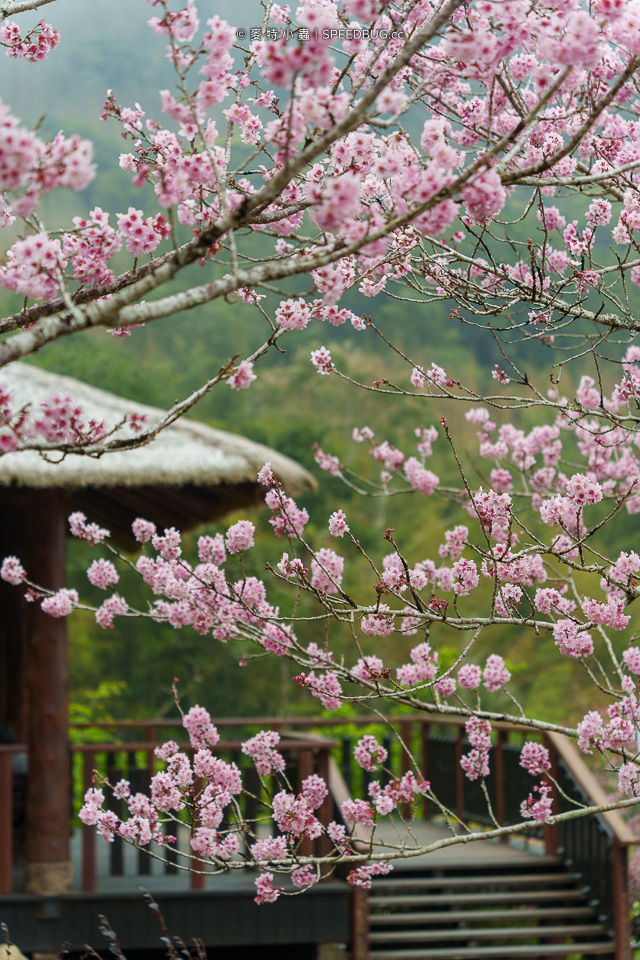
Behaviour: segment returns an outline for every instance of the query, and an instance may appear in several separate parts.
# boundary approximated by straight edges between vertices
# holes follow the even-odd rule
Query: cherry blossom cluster
[[[104,442],[126,428],[129,437],[143,431],[147,416],[135,413],[126,415],[120,422],[108,426],[105,422],[89,415],[73,397],[62,391],[50,394],[37,407],[30,403],[20,407],[16,405],[11,390],[0,386],[0,454],[23,450],[71,450],[102,446]]]
[[[70,267],[75,283],[96,292],[113,280],[113,259],[120,245],[135,257],[156,255],[172,220],[202,236],[202,244],[178,246],[172,255],[179,270],[196,260],[204,267],[230,244],[230,234],[250,228],[273,242],[269,277],[256,271],[199,295],[213,297],[237,291],[245,304],[257,304],[259,284],[290,275],[295,263],[314,280],[309,296],[284,298],[272,316],[278,335],[302,330],[312,322],[369,326],[339,301],[352,288],[370,299],[409,282],[417,295],[458,303],[451,315],[464,321],[463,306],[483,316],[501,313],[503,304],[528,303],[526,335],[548,339],[564,329],[564,297],[577,298],[576,315],[590,316],[584,293],[597,288],[616,309],[625,305],[615,286],[626,272],[636,284],[640,271],[632,255],[640,219],[637,191],[637,92],[631,82],[638,45],[634,4],[589,10],[546,2],[475,5],[465,14],[456,0],[437,10],[428,0],[412,5],[305,0],[294,13],[274,4],[264,36],[242,49],[233,26],[215,15],[203,23],[193,0],[177,8],[162,0],[148,22],[153,32],[168,41],[167,53],[179,76],[176,91],[161,90],[161,115],[150,116],[146,104],[123,105],[109,90],[102,116],[118,123],[131,148],[120,157],[120,166],[138,187],[151,183],[162,212],[131,209],[116,214],[117,232],[84,217],[74,218],[75,231],[62,231],[62,238],[27,227],[44,245],[36,264],[18,240],[0,267],[0,283],[34,300],[47,300],[64,291],[60,274]],[[93,174],[87,143],[60,135],[46,145],[3,107],[0,144],[0,218],[29,220],[43,192],[66,186],[80,190]],[[473,238],[500,218],[507,203],[521,203],[530,234],[526,247],[503,245],[505,251],[488,259]],[[9,53],[38,59],[59,40],[57,32],[43,21],[26,40],[13,23],[3,23],[1,39]],[[455,383],[440,365],[413,364],[410,381],[415,390],[440,391]],[[573,181],[604,186],[577,216],[563,211],[562,187]],[[429,495],[439,482],[419,458],[408,458],[401,465],[411,486]],[[600,262],[596,240],[608,234],[631,254]],[[257,170],[236,151],[236,139],[266,149]],[[166,314],[134,297],[133,322]],[[238,390],[252,383],[252,368],[241,366],[227,381]],[[312,360],[323,375],[331,370],[330,349],[313,350]],[[424,119],[413,143],[400,119],[415,113]],[[513,381],[509,369],[493,371],[503,386]],[[306,215],[316,235],[299,234]],[[589,119],[583,117],[582,103],[591,103]],[[128,284],[139,277],[135,261]],[[388,39],[376,48],[378,34]]]
[[[0,45],[5,47],[6,55],[15,58],[23,58],[32,62],[43,61],[48,55],[60,42],[60,32],[45,20],[41,20],[38,25],[23,37],[18,24],[13,21],[5,20],[0,26]]]
[[[376,769],[376,765],[383,763],[387,760],[388,752],[377,740],[373,735],[366,735],[359,740],[354,751],[354,756],[358,764],[367,771],[372,772]]]
[[[118,163],[135,187],[153,190],[153,209],[93,210],[49,231],[36,215],[42,195],[63,188],[83,190],[95,175],[89,142],[60,134],[46,143],[0,103],[0,229],[21,222],[0,260],[0,284],[16,296],[15,312],[3,325],[2,362],[25,356],[68,329],[69,315],[79,327],[101,324],[120,331],[223,296],[270,321],[265,350],[304,331],[350,325],[362,335],[376,329],[373,317],[351,312],[348,297],[403,296],[445,323],[489,321],[504,357],[488,369],[492,390],[485,402],[433,357],[396,355],[406,364],[405,381],[376,380],[366,388],[434,401],[459,400],[478,436],[476,470],[466,471],[444,416],[437,426],[416,425],[412,442],[357,427],[352,438],[367,448],[378,475],[368,485],[379,495],[411,492],[448,498],[461,509],[449,528],[421,550],[404,549],[391,529],[381,535],[380,549],[367,554],[357,538],[356,521],[339,508],[312,529],[307,510],[283,492],[268,463],[259,473],[274,535],[288,542],[263,579],[245,573],[244,554],[255,548],[255,524],[246,518],[198,541],[197,558],[187,559],[180,532],[137,518],[131,530],[143,549],[134,566],[149,594],[145,605],[111,591],[120,584],[118,551],[94,559],[86,572],[91,586],[111,593],[93,612],[105,630],[132,614],[293,660],[296,683],[332,712],[351,701],[388,699],[410,708],[462,711],[470,749],[460,761],[468,779],[488,776],[492,719],[516,705],[509,659],[485,645],[504,627],[521,629],[597,681],[608,705],[588,712],[573,732],[583,752],[606,752],[627,794],[636,795],[640,648],[634,643],[631,605],[640,587],[640,557],[632,548],[610,555],[605,525],[619,513],[639,514],[637,408],[640,397],[640,346],[612,346],[615,375],[601,375],[600,344],[587,343],[599,364],[568,391],[538,389],[509,357],[512,339],[558,345],[567,334],[570,356],[580,355],[573,320],[588,320],[589,330],[638,332],[629,307],[629,283],[640,287],[640,133],[636,59],[640,54],[638,4],[596,0],[590,8],[575,2],[446,3],[355,0],[302,0],[296,11],[274,4],[267,24],[288,27],[241,47],[232,26],[215,14],[202,25],[196,4],[154,0],[150,29],[161,38],[176,72],[176,88],[160,92],[159,113],[152,117],[147,103],[122,104],[108,91],[102,117],[118,124],[127,145]],[[257,900],[270,903],[280,895],[272,864],[287,864],[296,890],[316,880],[311,864],[296,859],[299,843],[325,834],[343,855],[354,825],[373,830],[378,819],[431,789],[413,772],[342,804],[342,823],[321,824],[322,786],[316,779],[270,792],[271,813],[280,833],[270,840],[221,826],[239,818],[240,770],[212,755],[218,732],[197,707],[184,717],[192,746],[165,745],[149,799],[116,786],[130,813],[124,822],[104,808],[103,790],[89,791],[82,816],[109,840],[118,834],[143,845],[162,841],[161,819],[192,815],[194,855],[221,864],[240,854],[240,839],[264,869],[257,882]],[[0,451],[107,443],[111,430],[89,418],[66,394],[47,399],[40,412],[13,409],[8,392],[0,389]],[[19,557],[6,557],[0,575],[55,617],[67,616],[81,601],[77,591],[33,584]],[[522,803],[522,816],[545,821],[553,808],[548,757],[540,744],[526,743],[520,763],[542,781]],[[59,39],[44,21],[27,38],[5,21],[0,36],[10,55],[41,60]],[[285,774],[276,734],[263,730],[242,747],[265,780]],[[301,640],[308,610],[270,602],[271,576],[291,587],[327,629],[326,646]],[[448,489],[429,465],[436,439],[452,448],[462,484]],[[219,376],[234,391],[251,387],[257,354],[231,362]],[[107,549],[108,532],[77,512],[69,518],[72,534]],[[310,362],[330,383],[338,377],[337,351],[318,345]],[[355,758],[370,773],[387,759],[379,743],[365,736]],[[352,480],[339,458],[317,446],[316,463],[331,476]],[[175,295],[162,287],[193,264],[203,281]],[[379,861],[354,870],[350,881],[364,886],[390,866]],[[363,562],[369,578],[361,596],[351,596],[350,566]],[[268,308],[260,300],[296,276],[308,278]],[[522,426],[500,415],[523,404],[542,411]],[[333,647],[329,628],[344,628],[352,648]],[[247,245],[260,232],[260,263]],[[316,545],[307,541],[306,528],[323,531]],[[457,657],[443,655],[452,636]]]
[[[581,596],[577,602],[566,594],[571,570],[589,568],[569,545],[587,533],[586,511],[604,506],[609,493],[596,471],[561,475],[557,432],[533,427],[533,437],[502,430],[506,448],[515,450],[512,473],[536,477],[538,445],[552,444],[554,473],[538,480],[538,489],[548,491],[555,480],[578,512],[556,520],[565,541],[536,539],[519,528],[515,480],[510,492],[481,488],[467,493],[467,523],[454,525],[433,548],[435,555],[410,565],[397,548],[383,556],[375,583],[376,603],[355,605],[349,621],[365,637],[408,636],[437,625],[479,630],[482,621],[460,607],[491,582],[488,623],[507,621],[545,632],[567,656],[588,660],[601,631],[625,632],[631,623],[624,609],[635,593],[640,560],[634,551],[623,552],[597,568],[599,596]],[[437,644],[422,639],[411,648],[408,662],[393,669],[381,644],[374,653],[360,654],[352,665],[328,648],[302,644],[295,631],[295,617],[284,617],[268,600],[267,582],[233,572],[238,556],[254,548],[255,524],[240,519],[223,533],[198,538],[198,564],[186,559],[180,532],[170,527],[160,534],[152,523],[138,517],[132,531],[143,549],[135,567],[154,595],[150,615],[177,628],[188,626],[221,641],[250,641],[269,652],[290,658],[302,669],[294,680],[334,712],[350,699],[353,685],[377,698],[389,695],[415,707],[418,698],[463,705],[471,714],[465,726],[469,748],[459,762],[469,780],[484,780],[489,774],[492,729],[479,690],[494,698],[508,693],[511,675],[500,653],[489,653],[483,665],[463,656],[453,669],[442,672]],[[84,815],[108,839],[119,833],[143,844],[161,835],[158,817],[179,815],[195,803],[188,790],[199,777],[210,781],[197,805],[199,818],[192,844],[194,854],[215,864],[228,862],[240,851],[240,837],[221,828],[242,788],[236,771],[210,757],[219,737],[205,710],[194,708],[183,719],[195,753],[192,760],[176,746],[164,747],[161,757],[169,767],[154,777],[151,790],[152,813],[138,801],[122,827],[100,805],[98,794],[89,794]],[[372,829],[378,816],[389,816],[423,796],[438,797],[420,775],[410,771],[397,780],[369,783],[369,800],[354,798],[342,804],[342,821],[323,825],[316,812],[326,798],[326,785],[316,777],[306,780],[297,794],[285,787],[272,792],[272,815],[280,834],[272,844],[258,837],[252,841],[256,861],[290,871],[294,889],[304,889],[316,880],[309,864],[296,862],[293,878],[293,844],[327,835],[341,857],[354,826]],[[284,554],[273,573],[307,591],[334,616],[345,618],[345,598],[341,592],[347,558],[326,546],[313,550],[303,538],[309,514],[283,493],[268,463],[260,470],[275,536],[286,537],[299,556]],[[621,657],[620,691],[605,715],[591,710],[575,730],[579,745],[586,753],[596,749],[621,758],[621,783],[632,791],[638,714],[635,677],[640,673],[640,651],[630,643]],[[546,747],[529,740],[521,751],[521,766],[543,780],[522,803],[522,816],[544,821],[552,814],[553,792],[546,779],[551,765]],[[277,732],[263,731],[243,743],[242,751],[266,780],[286,773]],[[371,773],[387,762],[387,750],[370,734],[356,744],[355,761]],[[92,585],[107,590],[119,583],[116,556],[93,560],[87,574]],[[42,610],[54,616],[67,616],[80,601],[76,591],[64,589],[41,597]],[[107,628],[133,608],[114,593],[96,611],[97,623]],[[71,532],[98,545],[107,541],[108,532],[75,513],[70,518]],[[0,573],[7,582],[37,590],[17,557],[7,557]],[[258,902],[270,902],[284,891],[262,871],[257,888]],[[345,511],[330,516],[328,533],[348,544]],[[538,515],[541,536],[550,526],[541,508],[546,501],[540,493],[536,504],[527,496],[527,509]],[[528,596],[529,612],[499,606],[500,592],[517,587],[512,599],[521,606]],[[489,418],[476,411],[470,419],[481,426],[483,444]],[[426,449],[436,437],[422,428],[417,437]],[[451,594],[454,612],[431,600]],[[356,440],[375,441],[370,429],[356,431]],[[379,456],[401,460],[389,443]],[[369,882],[372,876],[355,874],[351,882]]]
[[[521,813],[524,818],[531,818],[539,822],[546,822],[552,814],[553,810],[553,789],[551,785],[547,783],[534,786],[532,791],[527,798],[521,805]]]
[[[90,142],[74,135],[67,139],[60,133],[49,142],[45,142],[21,125],[5,103],[0,103],[0,196],[2,200],[0,211],[0,227],[10,226],[19,217],[27,220],[37,207],[43,193],[66,187],[76,191],[84,189],[95,175]],[[17,289],[16,266],[23,263],[24,268],[37,276],[41,273],[45,279],[53,270],[65,265],[59,250],[59,241],[39,232],[34,237],[14,244],[7,253],[7,262],[0,265],[0,282],[9,289],[37,299],[44,295],[36,279]],[[42,270],[38,269],[38,256],[36,250],[42,250]]]
[[[285,759],[275,750],[280,736],[273,731],[263,730],[242,744],[242,752],[252,760],[270,796],[268,803],[275,828],[280,831],[271,836],[260,836],[260,823],[246,820],[239,805],[244,791],[243,772],[235,763],[226,762],[212,752],[221,740],[207,710],[197,705],[183,715],[182,723],[189,736],[189,744],[181,746],[172,739],[155,748],[155,755],[165,767],[152,776],[148,795],[132,792],[131,784],[124,779],[112,784],[105,779],[100,788],[92,787],[86,792],[79,819],[86,825],[94,826],[106,842],[113,842],[117,836],[144,849],[154,842],[162,848],[175,844],[174,832],[184,823],[194,823],[190,843],[192,853],[214,869],[247,862],[247,856],[261,871],[255,881],[257,904],[274,902],[283,892],[295,892],[315,884],[320,877],[311,859],[300,852],[300,844],[324,835],[331,842],[337,861],[355,854],[351,846],[351,833],[356,823],[373,826],[373,810],[364,800],[345,800],[340,811],[341,821],[322,822],[317,815],[328,796],[328,786],[318,774],[310,774],[301,783],[299,793],[271,786],[274,774],[285,774]],[[373,783],[370,789],[380,815],[425,793],[430,786],[410,773],[383,788]],[[382,862],[352,871],[350,882],[361,885],[392,868]],[[122,801],[127,812],[119,816],[107,807],[107,793]],[[274,884],[273,868],[291,880],[290,889]],[[368,755],[372,756],[370,740],[366,738]],[[382,760],[384,751],[378,746],[378,759]]]
[[[491,726],[489,722],[473,716],[465,725],[467,736],[472,749],[460,759],[460,764],[468,779],[473,781],[479,778],[486,778],[489,773],[489,753],[492,747],[491,738]]]

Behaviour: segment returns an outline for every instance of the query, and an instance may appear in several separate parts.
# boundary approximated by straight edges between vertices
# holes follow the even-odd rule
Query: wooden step
[[[393,913],[378,913],[369,915],[369,923],[371,927],[380,926],[449,923],[456,922],[473,923],[480,922],[487,923],[492,921],[499,922],[510,921],[564,919],[569,920],[589,919],[594,917],[594,911],[590,906],[542,907],[519,907],[515,904],[512,909],[474,910],[406,911]]]
[[[606,929],[603,924],[593,923],[587,924],[507,927],[440,929],[431,929],[376,931],[370,933],[371,944],[441,941],[470,941],[504,939],[514,940],[536,938],[540,939],[576,937],[597,938],[606,934]]]
[[[496,904],[497,897],[495,893],[487,893],[466,893],[434,894],[393,896],[370,896],[369,901],[370,909],[385,908],[404,908],[472,904]],[[534,903],[580,901],[585,899],[585,891],[577,889],[567,889],[563,890],[522,890],[510,892],[500,892],[499,897],[500,904],[513,903]]]
[[[589,942],[580,941],[568,944],[506,945],[501,946],[432,948],[424,947],[389,950],[370,950],[368,960],[477,960],[499,958],[558,958],[572,956],[588,957],[595,955],[613,958],[615,947],[613,941]]]
[[[525,887],[538,886],[562,886],[575,883],[580,879],[580,874],[557,871],[553,873],[524,873],[509,875],[499,875],[493,874],[473,876],[464,875],[458,876],[453,876],[449,874],[439,877],[427,876],[388,878],[376,882],[376,890],[434,889],[459,887],[472,888],[485,888],[491,886]]]

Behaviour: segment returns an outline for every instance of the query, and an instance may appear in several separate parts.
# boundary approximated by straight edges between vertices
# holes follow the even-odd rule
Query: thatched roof
[[[260,501],[266,491],[256,483],[257,472],[267,460],[289,494],[296,495],[315,486],[312,476],[295,461],[267,447],[244,438],[183,417],[158,435],[150,444],[131,450],[109,453],[97,458],[71,454],[53,464],[32,450],[0,456],[0,487],[25,488],[56,488],[68,491],[70,509],[81,509],[95,519],[123,532],[135,516],[146,516],[159,524],[188,526],[214,519],[230,510]],[[165,411],[120,397],[72,378],[50,373],[25,363],[16,363],[0,371],[0,385],[10,388],[14,410],[29,404],[32,415],[39,415],[41,403],[55,393],[67,393],[82,409],[85,422],[92,418],[105,422],[109,429],[131,413],[146,414],[146,428],[156,423]],[[117,437],[135,436],[129,428],[124,428]]]

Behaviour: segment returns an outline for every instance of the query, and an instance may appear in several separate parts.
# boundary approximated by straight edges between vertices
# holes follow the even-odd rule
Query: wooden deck
[[[172,933],[185,939],[200,937],[216,960],[255,960],[291,960],[317,960],[318,943],[350,944],[358,960],[366,955],[366,900],[345,879],[351,865],[343,864],[334,877],[300,896],[281,897],[276,904],[260,907],[253,903],[255,872],[248,869],[194,879],[188,872],[172,869],[120,843],[106,845],[92,830],[76,831],[64,865],[73,864],[73,893],[60,895],[63,885],[46,885],[47,896],[23,893],[21,862],[24,846],[14,829],[14,850],[0,843],[0,920],[8,925],[13,940],[25,951],[55,951],[65,942],[81,952],[87,942],[99,948],[98,914],[107,915],[129,960],[149,960],[135,951],[158,949],[160,930],[141,893],[147,889],[158,901]],[[628,898],[626,886],[626,852],[635,839],[613,813],[537,829],[537,838],[527,831],[507,843],[490,840],[451,844],[419,856],[410,856],[412,850],[428,847],[453,836],[437,819],[438,806],[429,798],[400,809],[417,817],[413,823],[386,823],[375,831],[374,853],[403,849],[410,857],[397,860],[393,873],[374,882],[371,903],[389,882],[397,889],[423,888],[447,910],[452,909],[445,879],[467,889],[455,892],[464,909],[472,898],[495,909],[496,883],[509,892],[508,876],[537,876],[537,886],[554,870],[571,869],[578,887],[571,895],[597,904],[598,921],[615,932],[615,960],[628,960]],[[520,819],[520,802],[530,788],[530,778],[518,764],[521,731],[497,724],[492,772],[487,781],[491,810],[482,791],[462,776],[458,758],[466,746],[461,718],[418,716],[400,720],[402,740],[421,758],[423,773],[438,786],[438,803],[468,822],[492,824],[491,811],[500,824],[516,824]],[[280,733],[295,784],[315,771],[329,784],[329,798],[319,817],[324,825],[341,817],[341,805],[350,795],[367,796],[370,776],[353,762],[354,723],[329,717],[330,739],[325,728],[311,732],[317,719],[281,719],[270,722]],[[92,782],[94,769],[114,782],[124,776],[143,791],[155,767],[153,746],[167,725],[165,721],[148,721],[139,735],[136,723],[121,723],[112,740],[71,745],[73,788],[66,793],[77,799]],[[560,737],[545,737],[564,800],[570,796],[578,803],[601,803],[599,788],[576,753]],[[249,779],[252,772],[240,750],[242,738],[270,725],[264,717],[216,721],[220,727],[229,727],[230,739],[218,745],[225,758],[243,765]],[[0,746],[0,762],[6,769],[4,794],[0,791],[0,838],[13,836],[13,819],[10,756],[21,748],[20,744]],[[407,758],[387,730],[380,735],[389,757],[387,776],[401,778],[407,771]],[[526,891],[536,917],[555,895],[551,889],[542,896]],[[256,814],[248,800],[241,814],[251,824]],[[503,895],[504,902],[522,898],[521,888]],[[189,838],[186,826],[178,841],[186,852]],[[358,718],[357,725],[370,730],[371,718]],[[483,871],[490,885],[481,892]],[[387,923],[386,910],[375,921]],[[585,904],[576,908],[582,920]]]
[[[436,871],[444,867],[451,868],[471,864],[515,867],[539,862],[544,855],[543,844],[533,839],[529,844],[519,837],[510,843],[500,842],[496,840],[482,840],[448,846],[420,856],[411,856],[397,863],[404,870]],[[422,847],[452,837],[453,833],[441,823],[432,821],[417,821],[410,825],[385,822],[375,829],[375,851],[381,853],[393,846],[404,844],[409,852],[412,847]]]
[[[481,865],[490,863],[496,866],[524,866],[533,862],[539,862],[544,853],[542,844],[534,840],[528,846],[519,838],[511,843],[489,840],[448,846],[420,856],[410,856],[411,848],[426,846],[451,837],[453,833],[443,824],[431,821],[417,821],[409,825],[399,821],[385,822],[376,828],[374,839],[375,853],[383,853],[401,844],[405,845],[409,857],[395,863],[399,867],[423,871],[438,870],[445,866],[449,868],[471,863]],[[166,875],[164,862],[139,853],[130,846],[124,846],[123,875],[111,876],[109,859],[111,851],[111,844],[99,840],[97,849],[98,857],[98,891],[107,893],[132,891],[142,886],[154,895],[189,891],[191,880],[189,871],[181,870]],[[227,891],[255,895],[253,882],[257,871],[235,870],[204,877],[204,888],[209,892]],[[81,832],[77,830],[72,841],[72,855],[74,863],[74,891],[80,893]],[[137,868],[141,862],[150,872],[142,875]],[[186,850],[186,836],[179,846]]]
[[[216,957],[215,947],[229,947],[224,956],[235,957],[235,947],[245,949],[236,956],[249,960],[252,949],[268,943],[279,960],[303,960],[314,955],[311,945],[326,942],[347,944],[350,938],[352,888],[341,878],[326,880],[301,896],[283,897],[276,903],[259,907],[254,903],[256,871],[233,871],[208,877],[203,891],[191,891],[189,873],[165,874],[163,864],[152,859],[148,876],[138,873],[139,857],[133,848],[125,848],[123,876],[110,876],[110,844],[98,843],[98,893],[81,893],[81,839],[79,829],[73,836],[74,894],[58,898],[14,894],[0,898],[0,921],[8,924],[12,939],[24,952],[58,949],[62,943],[70,943],[73,950],[79,950],[89,943],[99,950],[103,945],[98,929],[98,915],[105,914],[119,938],[125,953],[150,947],[162,934],[151,910],[144,901],[143,890],[147,890],[157,900],[172,933],[185,939],[199,937]],[[400,861],[403,869],[437,873],[440,869],[491,864],[494,868],[543,863],[542,847],[530,849],[491,841],[478,841],[471,844],[453,846],[422,856]],[[376,831],[376,840],[383,844],[427,845],[452,835],[442,824],[418,821],[408,827],[401,824],[387,824]]]

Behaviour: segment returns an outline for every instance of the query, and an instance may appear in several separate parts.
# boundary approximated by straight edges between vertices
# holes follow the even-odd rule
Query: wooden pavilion
[[[0,556],[18,555],[32,580],[55,590],[65,585],[65,546],[70,512],[80,511],[109,530],[122,545],[131,545],[131,523],[138,515],[154,521],[159,529],[174,526],[181,530],[216,520],[228,512],[259,503],[265,492],[255,478],[266,460],[292,496],[314,486],[313,478],[297,463],[271,449],[184,417],[164,430],[147,446],[97,457],[70,455],[63,457],[24,451],[6,454],[0,458]],[[42,614],[38,603],[27,603],[22,591],[2,583],[0,590],[0,722],[12,731],[16,741],[27,744],[28,766],[25,839],[25,892],[41,895],[61,895],[71,890],[68,706],[69,692],[66,621]],[[103,420],[109,430],[133,412],[147,416],[146,426],[156,424],[164,412],[122,398],[67,377],[55,375],[21,362],[2,372],[2,385],[10,389],[16,410],[28,405],[34,414],[44,400],[54,394],[67,393],[83,410],[84,419]]]
[[[43,615],[37,603],[28,604],[19,589],[0,583],[0,724],[12,727],[16,744],[0,744],[0,923],[6,923],[14,941],[36,960],[52,960],[63,941],[70,942],[72,960],[84,955],[82,945],[96,940],[97,913],[109,917],[129,960],[157,957],[159,929],[154,915],[141,905],[140,886],[159,898],[169,928],[185,938],[197,936],[214,957],[242,960],[461,960],[574,957],[631,960],[627,850],[639,841],[615,812],[529,829],[508,843],[486,842],[444,848],[396,867],[393,875],[379,879],[371,897],[339,876],[321,881],[301,898],[283,898],[270,907],[255,907],[252,870],[207,877],[196,862],[185,876],[169,859],[153,865],[146,853],[97,841],[93,828],[71,831],[70,797],[88,786],[95,768],[146,785],[154,769],[153,744],[168,733],[172,721],[124,721],[104,726],[104,743],[69,744],[66,622]],[[256,443],[182,419],[144,448],[94,458],[69,456],[54,464],[30,452],[0,456],[0,556],[16,554],[34,580],[56,590],[65,584],[65,547],[69,512],[81,510],[127,545],[131,521],[137,516],[182,529],[216,519],[228,511],[259,502],[265,490],[256,484],[256,473],[267,459],[292,495],[313,487],[313,480],[298,464]],[[491,774],[487,781],[492,816],[479,785],[465,780],[459,762],[465,746],[464,718],[426,713],[398,718],[402,744],[411,744],[425,777],[437,783],[438,799],[462,821],[488,827],[520,823],[520,802],[531,788],[529,776],[518,763],[523,729],[496,722]],[[328,781],[329,795],[318,815],[324,825],[340,817],[344,798],[366,795],[369,775],[353,761],[354,724],[371,730],[371,715],[358,718],[213,718],[224,734],[218,749],[225,758],[242,764],[241,739],[269,726],[281,733],[295,783],[315,771]],[[20,363],[1,375],[18,405],[36,407],[52,392],[68,392],[86,413],[112,426],[130,412],[146,413],[151,424],[162,412]],[[559,804],[601,805],[607,799],[574,747],[560,736],[545,735]],[[452,827],[437,820],[439,809],[426,797],[422,804],[406,805],[377,841],[425,845],[451,841]],[[24,885],[19,886],[11,836],[16,808],[11,767],[17,753],[26,751],[28,760]],[[409,769],[407,755],[382,723],[378,734],[389,753],[389,768],[397,778]]]

